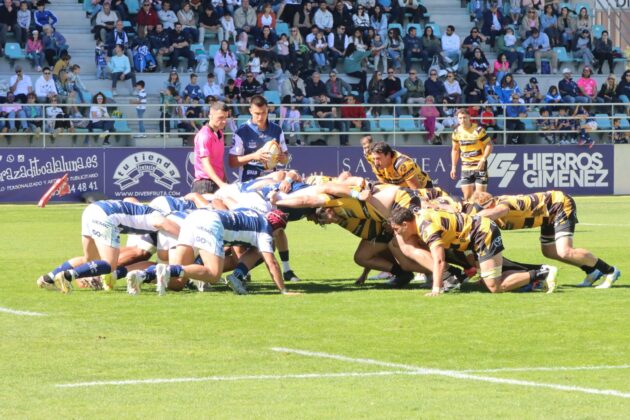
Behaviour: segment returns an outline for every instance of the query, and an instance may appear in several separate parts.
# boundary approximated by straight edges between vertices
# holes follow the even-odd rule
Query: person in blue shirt
[[[201,88],[197,83],[198,75],[194,73],[190,75],[190,82],[184,89],[184,95],[188,96],[192,99],[202,100],[203,96]]]
[[[511,97],[511,105],[506,107],[506,115],[507,119],[506,124],[507,131],[523,131],[525,128],[524,124],[520,119],[527,117],[527,111],[525,107],[522,103],[519,94],[513,93]],[[522,144],[522,133],[510,133],[507,140],[512,144]]]
[[[45,2],[43,1],[38,1],[36,6],[37,10],[33,14],[33,18],[37,29],[41,32],[45,25],[50,25],[54,28],[58,20],[58,19],[54,13],[50,11],[45,9]]]
[[[520,88],[514,79],[511,73],[507,73],[503,78],[500,83],[500,87],[497,92],[500,99],[501,103],[507,104],[512,102],[512,97],[515,93],[519,95],[521,94]]]
[[[579,87],[576,82],[573,81],[572,76],[572,72],[568,67],[563,70],[563,78],[558,84],[559,93],[562,97],[563,102],[568,103],[589,103],[590,99],[587,97],[582,95]]]
[[[553,74],[557,73],[557,68],[558,61],[556,52],[551,48],[548,36],[543,31],[542,33],[536,28],[532,28],[530,36],[522,43],[522,47],[526,50],[526,55],[533,54],[536,63],[537,73],[541,73],[541,62],[544,57],[551,61],[551,71]]]

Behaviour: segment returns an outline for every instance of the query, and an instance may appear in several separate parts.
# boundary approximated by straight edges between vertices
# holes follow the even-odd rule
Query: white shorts
[[[185,220],[180,232],[178,240],[179,245],[191,246],[195,251],[199,250],[203,250],[217,256],[224,258],[223,240],[224,233],[224,229],[219,215],[212,211],[204,210],[198,210],[191,213]]]
[[[153,254],[157,251],[155,237],[155,233],[153,234],[128,234],[127,239],[126,246],[138,248],[151,254]]]
[[[115,248],[120,248],[120,231],[117,225],[111,222],[106,214],[101,208],[94,204],[90,204],[84,211],[82,215],[82,236],[88,237],[92,238],[95,242]]]
[[[169,250],[176,247],[179,242],[178,238],[167,233],[159,232],[157,238],[157,250]]]

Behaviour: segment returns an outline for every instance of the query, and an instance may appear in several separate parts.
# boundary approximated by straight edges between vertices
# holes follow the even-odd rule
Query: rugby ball
[[[281,155],[281,151],[279,143],[274,139],[265,143],[262,148],[263,152],[266,152],[270,154],[269,161],[263,162],[263,166],[267,169],[272,169],[276,167],[279,161]]]

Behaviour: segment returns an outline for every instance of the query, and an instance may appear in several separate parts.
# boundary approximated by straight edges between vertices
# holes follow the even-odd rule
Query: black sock
[[[580,267],[587,275],[593,273],[591,272],[595,271],[595,267],[589,267],[585,265],[584,265]]]
[[[279,251],[280,260],[284,262],[289,261],[289,250],[285,251]]]
[[[391,274],[396,275],[394,276],[399,275],[404,272],[400,266],[397,262],[395,262],[390,270]]]
[[[453,266],[449,266],[447,269],[448,273],[449,273],[454,276],[459,276],[463,273],[461,269]]]
[[[601,259],[597,259],[597,261],[594,267],[596,269],[605,274],[611,274],[614,270],[614,268],[609,265]]]

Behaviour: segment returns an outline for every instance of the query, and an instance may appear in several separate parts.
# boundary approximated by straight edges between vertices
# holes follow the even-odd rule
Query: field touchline
[[[481,373],[504,372],[524,372],[547,371],[575,371],[598,370],[606,370],[629,369],[630,365],[621,365],[611,366],[604,365],[600,366],[587,366],[565,367],[532,367],[510,368],[481,369],[463,370],[459,372],[468,373]]]
[[[473,375],[469,373],[429,368],[424,368],[412,365],[393,363],[373,359],[357,358],[334,354],[278,347],[272,347],[272,351],[294,354],[304,356],[330,359],[348,362],[373,365],[399,369],[404,369],[415,372],[419,375],[427,375],[449,377],[449,378],[492,383],[551,389],[562,391],[611,396],[630,399],[630,393],[626,393],[616,390],[610,390],[580,387],[512,379]]]
[[[23,311],[15,310],[3,307],[0,307],[0,312],[5,313],[21,316],[47,316],[47,314],[35,312],[27,311]]]

